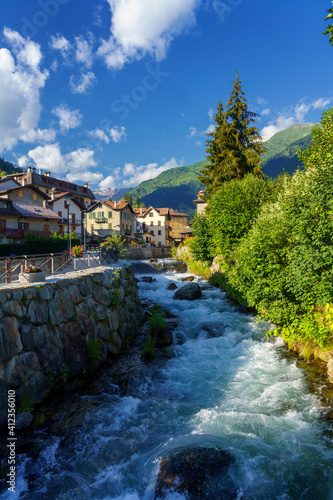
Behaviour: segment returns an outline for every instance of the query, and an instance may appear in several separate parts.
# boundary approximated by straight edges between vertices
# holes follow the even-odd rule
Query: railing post
[[[10,283],[11,279],[10,264],[10,259],[8,258],[7,257],[5,262],[6,276],[6,283]]]
[[[90,250],[88,253],[88,268],[90,268]]]
[[[23,255],[24,259],[24,264],[25,270],[27,267],[27,259],[28,259],[27,255]]]
[[[54,273],[54,255],[53,253],[49,254],[51,255],[51,275],[55,274]]]

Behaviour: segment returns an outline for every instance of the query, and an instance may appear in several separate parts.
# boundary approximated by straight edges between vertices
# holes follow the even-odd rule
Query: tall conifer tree
[[[220,100],[214,119],[216,123],[216,127],[215,131],[207,135],[212,137],[212,139],[207,139],[207,160],[211,163],[199,172],[202,176],[198,178],[206,187],[208,194],[214,192],[225,182],[235,178],[240,179],[244,177],[247,173],[263,176],[261,165],[262,161],[260,155],[266,151],[262,143],[262,139],[257,128],[253,126],[256,120],[257,115],[249,110],[239,77],[236,71],[236,77],[233,83],[233,87],[225,112]]]

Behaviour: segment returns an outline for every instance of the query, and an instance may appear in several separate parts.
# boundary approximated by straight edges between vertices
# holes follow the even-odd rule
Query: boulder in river
[[[182,279],[182,281],[189,282],[190,282],[194,281],[195,277],[191,275],[191,276],[186,277]]]
[[[142,282],[150,283],[153,282],[153,278],[150,276],[143,276],[141,279]]]
[[[237,498],[237,491],[231,480],[227,475],[227,469],[235,460],[228,450],[207,447],[193,446],[191,447],[176,449],[169,455],[161,460],[155,488],[155,499],[159,498],[163,498],[172,491],[179,493],[186,493],[187,498],[194,499],[214,498],[233,499]]]
[[[177,289],[177,285],[174,283],[170,283],[167,287],[166,289],[169,290],[175,290]]]
[[[202,294],[200,286],[196,283],[190,283],[184,286],[183,286],[176,291],[173,297],[173,299],[180,300],[195,300],[200,298]]]

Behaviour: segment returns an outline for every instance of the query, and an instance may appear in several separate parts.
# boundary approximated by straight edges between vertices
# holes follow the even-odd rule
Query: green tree
[[[263,176],[261,165],[262,161],[261,156],[266,150],[262,143],[262,139],[257,128],[253,126],[256,120],[257,115],[248,108],[246,97],[242,89],[242,85],[236,70],[233,87],[225,112],[220,101],[214,119],[216,123],[215,131],[207,135],[213,138],[207,140],[207,160],[211,163],[201,171],[199,179],[206,187],[208,194],[210,194],[218,189],[223,183],[232,179],[240,179],[249,173],[259,176]]]
[[[137,195],[135,199],[134,206],[135,208],[139,208],[140,206],[140,199],[138,195]]]
[[[333,25],[328,25],[327,30],[324,31],[323,34],[328,35],[329,35],[329,37],[330,45],[333,46]],[[333,19],[333,1],[332,4],[332,8],[327,11],[328,13],[328,14],[325,20],[326,21]]]
[[[127,202],[131,205],[133,205],[133,201],[132,197],[130,193],[126,193],[123,197],[123,200]]]

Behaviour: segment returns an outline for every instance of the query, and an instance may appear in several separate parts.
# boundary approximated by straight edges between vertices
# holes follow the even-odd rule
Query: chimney
[[[85,201],[85,208],[88,209],[88,203],[89,202]]]
[[[27,167],[27,173],[31,173],[31,167],[29,167],[31,166]]]
[[[144,208],[140,207],[140,216],[144,215],[143,214],[143,209]]]
[[[25,186],[27,184],[27,180],[26,177],[23,177],[22,180],[22,186]]]
[[[33,167],[33,173],[36,173],[36,169],[37,168]]]
[[[55,194],[53,190],[52,189],[51,196],[51,200],[54,200],[55,198]]]
[[[84,183],[84,187],[87,188],[88,188],[88,183]]]
[[[49,177],[50,176],[50,172],[49,171],[45,171],[45,176]]]
[[[42,175],[42,169],[39,169],[39,175]]]
[[[117,208],[117,201],[114,201],[114,208]]]

